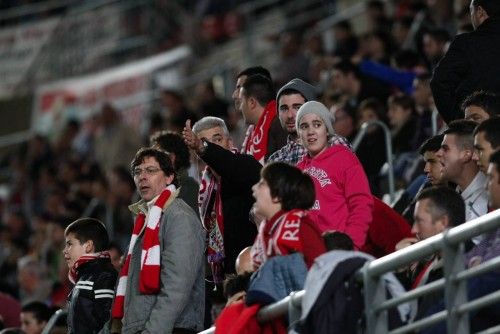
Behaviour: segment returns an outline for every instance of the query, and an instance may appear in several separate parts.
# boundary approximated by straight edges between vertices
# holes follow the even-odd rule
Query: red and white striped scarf
[[[259,231],[251,250],[251,256],[255,271],[270,257],[280,255],[287,255],[293,251],[302,252],[303,248],[299,235],[302,218],[307,214],[306,211],[299,209],[295,209],[285,212],[281,211],[271,218],[262,222],[259,227]]]
[[[267,152],[267,147],[270,128],[273,120],[277,115],[276,101],[273,100],[267,104],[263,113],[255,125],[250,125],[247,131],[242,145],[242,149],[241,153],[252,155],[263,165]]]
[[[164,189],[148,212],[147,219],[144,213],[140,212],[136,217],[127,255],[125,262],[121,269],[114,303],[112,311],[112,317],[119,319],[123,318],[124,312],[124,305],[128,274],[132,254],[136,241],[144,229],[144,234],[141,258],[141,266],[139,280],[139,291],[144,294],[155,294],[159,292],[160,288],[160,273],[161,269],[160,264],[160,250],[159,229],[164,206],[172,194],[176,189],[174,185],[170,185]]]
[[[108,251],[104,251],[102,252],[86,254],[80,257],[74,264],[70,269],[68,273],[68,277],[71,283],[74,284],[77,282],[78,278],[78,268],[82,265],[93,260],[101,258],[110,258],[109,252]]]
[[[223,262],[225,257],[223,237],[224,229],[221,198],[220,195],[220,180],[208,166],[203,172],[200,187],[198,200],[199,204],[199,211],[203,226],[208,232],[207,259],[211,267],[213,281],[216,283],[222,283],[224,279],[224,273]]]

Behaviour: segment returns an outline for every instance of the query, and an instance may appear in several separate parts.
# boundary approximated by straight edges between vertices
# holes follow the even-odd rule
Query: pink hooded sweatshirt
[[[373,201],[367,178],[362,166],[356,156],[349,150],[341,145],[333,145],[312,159],[308,154],[296,166],[310,175],[315,185],[316,199],[313,207],[310,211],[310,215],[322,232],[333,230],[345,233],[352,239],[356,249],[360,249],[365,243],[369,226],[372,220]]]

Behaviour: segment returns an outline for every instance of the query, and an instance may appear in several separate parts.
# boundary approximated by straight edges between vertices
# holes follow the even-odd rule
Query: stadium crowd
[[[2,173],[6,181],[2,186],[0,241],[0,319],[4,328],[20,328],[27,334],[40,333],[54,309],[66,308],[76,268],[62,252],[68,245],[68,226],[80,217],[92,217],[103,223],[109,237],[109,258],[119,276],[115,304],[105,320],[112,332],[195,333],[216,323],[218,333],[264,332],[253,316],[261,305],[280,299],[248,290],[251,271],[276,276],[289,270],[300,282],[293,288],[302,290],[305,276],[320,255],[331,250],[362,251],[375,257],[386,255],[500,208],[500,82],[496,55],[500,39],[500,3],[494,0],[456,1],[462,6],[456,17],[438,17],[429,1],[395,1],[394,15],[390,16],[383,1],[368,1],[369,32],[358,37],[347,20],[334,26],[335,50],[327,55],[319,37],[303,41],[296,31],[286,32],[276,65],[268,70],[260,66],[245,68],[235,78],[231,103],[217,96],[211,83],[200,84],[193,95],[174,90],[161,91],[161,110],[150,115],[149,129],[141,135],[122,121],[120,111],[109,102],[85,124],[69,121],[56,139],[37,135],[2,159]],[[395,274],[407,291],[443,277],[442,255],[438,253]],[[382,199],[388,188],[384,131],[372,124],[355,150],[350,146],[364,122],[377,120],[387,125],[390,130],[398,199],[387,205]],[[469,240],[466,267],[471,267],[500,255],[498,231]],[[133,261],[141,258],[139,244],[145,253],[159,244],[162,253],[155,263],[161,272],[152,292],[143,292],[142,267]],[[401,316],[400,323],[416,320],[438,311],[444,295],[437,293],[419,300],[412,310]],[[470,288],[477,296],[498,290],[498,271],[470,282]],[[476,315],[470,326],[476,331],[498,323],[498,310],[496,306]],[[162,226],[151,241],[149,229],[152,210],[159,207],[171,234]],[[326,319],[312,317],[297,331],[321,333],[314,323]],[[283,332],[287,325],[281,320],[269,324],[272,331]],[[425,15],[417,31],[411,27],[417,14]],[[137,227],[141,212],[146,219],[146,232]],[[187,291],[182,298],[170,300],[173,291]],[[186,223],[182,227],[168,222],[176,217]],[[184,229],[194,221],[198,223],[187,235]],[[278,283],[267,275],[267,288]],[[127,276],[142,289],[123,282]],[[118,297],[124,297],[125,305],[116,306]],[[171,237],[172,233],[183,236],[182,242]],[[440,333],[443,328],[431,328],[428,332]],[[458,31],[453,31],[451,22],[458,22]]]

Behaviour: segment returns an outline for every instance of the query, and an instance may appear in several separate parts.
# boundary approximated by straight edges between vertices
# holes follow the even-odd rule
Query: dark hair
[[[351,23],[347,20],[344,20],[340,21],[334,25],[334,29],[341,29],[350,32],[352,32],[352,28]]]
[[[424,143],[420,146],[419,151],[419,155],[424,155],[426,151],[427,152],[437,152],[441,147],[441,146],[444,136],[443,134],[439,134],[431,137],[424,141]]]
[[[270,72],[265,68],[261,66],[254,66],[256,67],[251,67],[247,68],[239,73],[236,78],[242,77],[240,76],[245,76],[249,77],[255,75],[260,75],[265,77],[270,81],[272,81],[272,78]]]
[[[327,251],[336,250],[354,250],[354,244],[351,238],[347,234],[337,231],[332,232],[326,232],[322,235]]]
[[[122,249],[118,243],[113,241],[112,240],[109,244],[108,248],[109,250],[114,249],[116,249],[120,257],[121,256],[124,254],[124,253]]]
[[[431,201],[430,207],[432,218],[436,219],[443,215],[447,215],[449,220],[449,225],[452,227],[457,226],[465,222],[466,217],[465,214],[465,204],[463,198],[454,190],[445,186],[438,186],[425,189],[416,196],[416,201],[427,199]]]
[[[473,4],[474,4],[475,7],[482,7],[486,12],[489,17],[496,17],[500,16],[500,2],[497,0],[475,0]]]
[[[180,134],[172,131],[159,131],[150,136],[150,145],[153,146],[157,145],[161,149],[170,153],[175,154],[175,160],[174,167],[176,171],[183,169],[188,169],[190,166],[190,155],[189,150],[183,139]]]
[[[315,191],[312,179],[297,168],[286,163],[282,162],[274,162],[265,166],[261,172],[261,176],[267,183],[270,189],[270,193],[272,197],[277,197],[281,203],[282,209],[286,211],[289,211],[293,209],[303,209],[305,210],[311,208],[315,200]]]
[[[333,69],[341,72],[345,75],[352,73],[356,78],[360,79],[361,77],[361,73],[358,67],[351,62],[347,60],[343,60],[333,66]]]
[[[52,315],[52,311],[45,303],[38,301],[34,301],[23,305],[21,309],[22,314],[23,313],[32,313],[34,318],[39,322],[48,321]]]
[[[395,63],[397,67],[402,68],[408,69],[412,69],[420,63],[420,59],[418,54],[415,51],[411,50],[400,50],[395,54],[393,58]]]
[[[497,150],[491,154],[490,159],[490,163],[492,163],[496,165],[497,173],[500,173],[500,150]]]
[[[66,238],[69,234],[73,234],[76,239],[82,244],[90,240],[94,243],[95,252],[100,252],[108,249],[109,245],[109,239],[108,234],[106,228],[102,222],[96,219],[92,218],[80,218],[73,222],[66,228],[65,233]]]
[[[227,300],[228,299],[237,293],[243,291],[247,291],[249,286],[251,275],[254,274],[250,272],[246,272],[240,275],[228,275],[223,284],[223,293]]]
[[[473,134],[472,136],[474,130],[477,125],[477,123],[473,121],[463,120],[456,120],[448,123],[448,128],[442,134],[452,134],[458,136],[458,143],[462,149],[473,149]]]
[[[275,95],[273,84],[267,77],[257,74],[248,77],[242,86],[242,90],[243,94],[247,97],[252,97],[256,99],[261,106],[266,106],[270,101],[274,99]]]
[[[441,28],[431,28],[424,33],[428,35],[437,42],[443,43],[447,43],[451,40],[451,36],[449,32],[445,29]]]
[[[148,147],[144,147],[139,149],[131,163],[131,171],[133,172],[135,168],[141,164],[147,157],[151,157],[155,159],[166,176],[174,175],[174,178],[172,182],[175,186],[178,186],[178,182],[176,174],[170,158],[167,153],[161,150],[153,148]]]
[[[403,94],[401,95],[393,95],[389,97],[388,102],[389,107],[391,107],[395,105],[407,110],[411,110],[411,114],[415,114],[416,110],[415,106],[415,102],[413,98],[407,95]]]
[[[500,145],[500,117],[493,117],[486,120],[479,124],[474,130],[473,134],[474,136],[481,132],[484,132],[485,139],[490,143],[493,149],[497,149]]]
[[[471,106],[475,106],[479,107],[485,111],[490,117],[500,114],[500,96],[488,91],[480,90],[482,91],[476,91],[467,97],[463,102],[461,106],[462,111]]]

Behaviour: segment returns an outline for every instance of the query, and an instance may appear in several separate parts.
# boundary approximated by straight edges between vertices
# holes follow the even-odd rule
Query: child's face
[[[69,233],[65,239],[65,247],[63,251],[64,258],[69,268],[72,268],[75,262],[82,256],[86,254],[92,253],[93,251],[90,240],[82,244],[75,236],[73,233]]]
[[[269,186],[265,180],[261,178],[259,182],[252,187],[253,195],[255,199],[255,203],[253,207],[257,213],[263,216],[267,219],[269,219],[281,209],[281,204],[278,199],[271,196]]]
[[[302,117],[299,124],[299,129],[298,129],[302,144],[307,150],[311,157],[315,157],[326,149],[328,145],[328,133],[325,125],[323,121],[320,117],[315,114],[307,114]]]
[[[27,334],[40,334],[47,322],[43,321],[38,321],[34,316],[32,312],[21,312],[20,315],[21,327],[22,331],[26,333]]]

